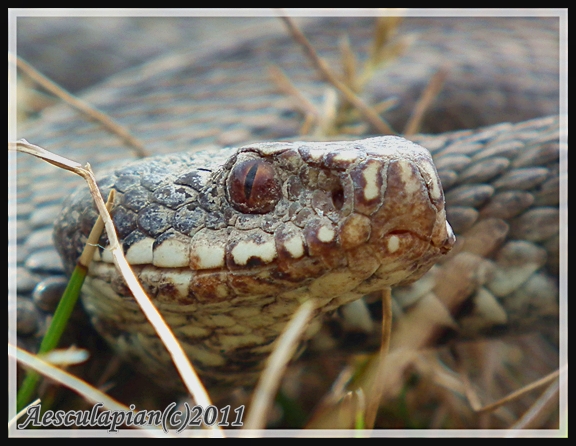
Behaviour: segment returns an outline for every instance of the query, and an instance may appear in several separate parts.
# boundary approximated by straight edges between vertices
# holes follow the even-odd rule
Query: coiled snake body
[[[254,37],[185,52],[111,78],[84,97],[131,129],[150,151],[163,153],[205,148],[204,152],[159,158],[113,169],[100,186],[122,192],[115,218],[127,255],[184,343],[207,380],[241,382],[259,370],[276,336],[298,302],[310,295],[323,303],[321,312],[366,314],[348,303],[384,286],[400,284],[419,277],[454,243],[444,219],[443,197],[434,168],[417,146],[395,137],[336,143],[257,143],[295,136],[301,121],[287,100],[268,79],[266,68],[272,61],[292,76],[295,84],[317,104],[324,89],[290,37],[259,30]],[[417,325],[425,314],[456,336],[467,337],[557,325],[558,304],[558,230],[559,138],[557,117],[537,118],[558,113],[557,18],[461,19],[407,19],[404,32],[417,31],[416,41],[399,60],[375,75],[364,90],[369,103],[389,97],[402,97],[389,121],[398,129],[435,70],[442,65],[449,75],[422,128],[428,132],[501,123],[486,128],[410,138],[431,151],[445,193],[447,218],[459,238],[454,250],[416,286],[399,290],[395,295],[397,317]],[[170,361],[146,324],[101,250],[93,266],[86,303],[100,332],[122,350],[142,360],[153,375],[163,376]],[[71,111],[59,105],[21,137],[79,160],[88,152],[92,166],[117,158],[121,143],[93,123],[76,118]],[[42,211],[23,206],[18,210],[34,229],[23,241],[26,275],[50,273],[61,268],[42,259],[54,252],[47,242],[37,242],[60,207],[60,197],[51,197],[43,180],[53,176],[26,162],[18,180],[31,199],[49,203]],[[55,239],[67,270],[75,263],[76,254],[95,212],[79,201],[71,201],[58,219]],[[324,19],[303,29],[322,56],[334,60],[338,35],[348,34],[356,47],[371,34],[363,19]],[[378,330],[361,317],[342,322],[371,336]],[[436,316],[428,312],[436,303],[447,310]],[[22,296],[21,312],[36,312]],[[397,256],[396,263],[385,267],[385,255]],[[320,313],[307,336],[320,329]],[[239,152],[218,147],[246,144]],[[23,328],[20,334],[32,336],[38,328]],[[22,295],[32,286],[21,280]],[[385,270],[395,278],[390,281],[378,272]],[[406,215],[408,208],[418,210],[417,217]],[[30,186],[33,176],[41,186]],[[417,243],[408,249],[408,238]]]

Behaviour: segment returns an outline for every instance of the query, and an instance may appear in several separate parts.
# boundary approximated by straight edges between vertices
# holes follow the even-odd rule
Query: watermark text
[[[130,410],[103,410],[103,403],[97,403],[89,410],[66,411],[62,410],[53,411],[49,410],[42,413],[41,404],[30,406],[27,410],[27,418],[23,422],[18,424],[18,429],[23,429],[31,427],[99,427],[105,429],[110,433],[116,433],[120,427],[160,427],[167,433],[171,430],[175,430],[179,433],[185,429],[204,426],[239,427],[243,426],[244,405],[238,407],[232,411],[230,404],[220,409],[212,405],[205,407],[197,405],[191,406],[186,402],[179,406],[174,401],[163,410],[142,410],[136,411],[134,404],[130,405]]]

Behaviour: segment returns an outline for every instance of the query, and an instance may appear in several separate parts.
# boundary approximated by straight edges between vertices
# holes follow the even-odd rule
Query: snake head
[[[256,376],[280,331],[303,300],[313,299],[318,310],[304,337],[308,340],[321,327],[322,315],[373,291],[416,280],[453,247],[454,235],[446,221],[443,191],[428,150],[401,138],[388,136],[355,141],[314,143],[306,142],[259,143],[233,150],[156,157],[119,168],[99,182],[103,192],[114,187],[118,192],[112,215],[125,253],[143,285],[174,330],[201,374],[216,382],[247,382]],[[157,337],[141,333],[146,324],[122,278],[116,273],[107,245],[107,237],[103,236],[86,280],[83,301],[97,329],[120,350],[145,362],[149,373],[162,379],[171,362]],[[88,192],[79,191],[68,200],[55,226],[55,241],[69,269],[74,265],[97,213],[87,204]]]
[[[421,277],[440,257],[449,252],[455,241],[455,236],[446,220],[443,191],[429,151],[400,137],[386,136],[357,141],[325,142],[264,143],[241,148],[235,158],[230,161],[226,179],[228,200],[241,215],[238,219],[260,221],[259,228],[250,234],[251,242],[239,232],[236,244],[228,249],[227,265],[233,269],[249,263],[260,265],[276,262],[278,279],[297,281],[303,276],[320,278],[321,288],[325,293],[327,289],[354,291],[353,283],[364,293],[382,287],[409,283]]]

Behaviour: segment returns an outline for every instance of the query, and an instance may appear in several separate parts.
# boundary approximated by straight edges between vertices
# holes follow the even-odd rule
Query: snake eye
[[[228,194],[231,202],[235,209],[244,213],[263,214],[272,211],[279,200],[281,196],[281,189],[279,181],[276,178],[274,167],[269,163],[265,161],[257,159],[253,159],[240,162],[234,166],[229,175],[227,184]]]

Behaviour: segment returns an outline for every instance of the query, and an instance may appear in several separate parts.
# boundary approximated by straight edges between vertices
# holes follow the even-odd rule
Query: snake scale
[[[411,228],[413,218],[402,217],[381,232],[390,216],[367,222],[374,210],[350,212],[350,201],[362,207],[361,193],[371,195],[370,185],[378,189],[378,208],[410,207],[391,200],[395,177],[407,187],[418,169],[406,161],[384,161],[371,171],[377,153],[399,152],[393,139],[350,142],[350,135],[337,135],[329,154],[326,143],[280,143],[261,146],[260,141],[295,140],[303,120],[290,99],[278,91],[267,72],[270,64],[278,65],[313,103],[320,104],[332,95],[285,31],[250,28],[247,32],[208,41],[200,47],[182,46],[171,54],[109,78],[82,96],[131,130],[152,153],[193,152],[122,167],[117,158],[131,156],[118,139],[64,106],[54,106],[18,136],[77,160],[87,159],[98,172],[113,163],[114,174],[101,184],[122,191],[126,207],[115,216],[127,253],[133,245],[149,257],[140,262],[186,270],[187,280],[161,278],[147,266],[135,266],[168,313],[207,383],[252,381],[272,347],[273,340],[295,307],[286,303],[297,286],[321,300],[325,289],[326,315],[319,314],[307,337],[320,330],[318,343],[337,348],[362,334],[363,342],[378,340],[378,327],[369,316],[379,313],[372,298],[349,302],[390,283],[383,280],[374,287],[361,285],[374,277],[376,250],[353,254],[370,259],[369,265],[358,261],[358,271],[326,274],[354,261],[341,252],[371,238],[386,238],[389,251],[396,251],[406,235],[416,232],[446,253],[452,241],[443,219],[442,200],[430,168],[420,167],[419,180],[441,215],[425,225],[435,236]],[[447,219],[457,236],[456,246],[421,281],[394,291],[396,333],[422,323],[422,315],[441,328],[433,339],[465,338],[540,330],[553,335],[558,323],[559,155],[558,92],[558,18],[451,19],[409,18],[402,23],[401,34],[414,34],[414,41],[399,58],[374,74],[362,92],[371,105],[390,97],[400,99],[386,116],[393,127],[400,130],[435,70],[443,66],[449,76],[421,126],[425,134],[409,138],[430,151],[445,193]],[[76,180],[59,177],[38,162],[18,157],[19,208],[19,342],[30,347],[43,327],[41,315],[49,305],[51,279],[43,279],[44,288],[34,287],[41,278],[62,273],[50,240],[54,217],[60,216],[56,239],[65,253],[64,270],[74,263],[79,237],[67,213],[83,214],[80,225],[84,232],[94,214],[82,203],[61,214],[62,191],[69,191]],[[91,290],[85,302],[99,318],[94,321],[98,330],[123,351],[144,362],[150,374],[165,380],[168,358],[128,297],[112,297],[115,307],[107,307]],[[370,18],[322,18],[303,25],[304,32],[322,57],[337,66],[339,38],[346,33],[353,48],[366,47],[373,27]],[[94,267],[117,293],[126,295],[123,285],[112,276],[102,250]],[[177,254],[160,254],[161,246],[181,246],[198,253],[197,260],[180,262]],[[254,213],[243,204],[218,211],[216,206],[263,197],[269,201]],[[192,270],[210,269],[209,280],[194,283],[186,263],[196,262]],[[227,304],[234,292],[257,303],[243,307]],[[371,135],[374,130],[356,123],[349,132]],[[193,303],[179,293],[178,288],[197,289]],[[413,256],[428,268],[433,260],[420,251]],[[257,198],[252,198],[244,183],[252,175]],[[206,196],[205,183],[215,178],[218,185]],[[231,288],[223,289],[230,273],[239,279]],[[258,179],[281,175],[280,179],[258,186]],[[240,177],[236,189],[230,186],[231,171]],[[274,210],[283,220],[282,225],[267,216]],[[246,146],[241,155],[223,146]],[[312,261],[287,262],[305,253]],[[272,274],[266,264],[286,266]],[[215,299],[202,311],[197,305],[208,299]],[[347,234],[342,215],[353,221]],[[283,170],[260,162],[284,163]],[[413,193],[405,203],[414,203],[421,195]],[[152,199],[154,206],[146,208],[139,201]],[[180,166],[187,161],[195,166],[188,171]],[[315,286],[310,276],[326,278]],[[301,207],[289,209],[288,197]],[[417,278],[426,271],[415,266]],[[341,251],[323,250],[330,244]],[[226,175],[217,168],[224,162]]]

